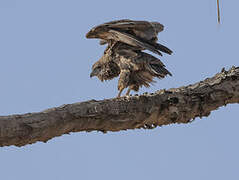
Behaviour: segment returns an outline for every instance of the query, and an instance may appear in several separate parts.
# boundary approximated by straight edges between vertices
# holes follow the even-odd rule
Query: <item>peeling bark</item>
[[[103,100],[99,101],[94,100],[73,104],[69,104],[54,108],[48,109],[38,113],[31,113],[20,115],[0,116],[0,146],[7,146],[12,145],[21,146],[41,141],[45,142],[51,138],[72,132],[87,131],[91,131],[95,130],[104,132],[111,131],[116,131],[139,128],[144,128],[149,129],[164,125],[175,123],[189,123],[197,117],[209,116],[210,112],[224,105],[234,103],[239,103],[239,67],[233,67],[228,71],[223,70],[212,78],[208,78],[192,85],[166,90],[162,90],[149,94],[145,93],[139,96],[133,96]]]

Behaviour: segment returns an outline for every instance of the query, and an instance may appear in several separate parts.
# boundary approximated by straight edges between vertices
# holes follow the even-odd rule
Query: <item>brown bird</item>
[[[156,77],[160,79],[165,77],[167,75],[171,75],[171,73],[166,69],[164,64],[157,58],[149,54],[139,51],[135,51],[133,47],[127,44],[113,41],[111,44],[109,41],[109,44],[103,55],[92,67],[92,71],[90,77],[96,76],[102,81],[106,80],[110,80],[118,76],[119,76],[118,87],[119,92],[117,97],[120,97],[123,90],[128,87],[128,90],[126,94],[128,96],[131,90],[138,91],[141,86],[149,87],[152,82],[153,84],[153,78]]]
[[[151,51],[157,54],[162,55],[161,51],[168,54],[172,54],[171,50],[165,46],[158,43],[157,42],[158,39],[157,36],[159,32],[163,31],[164,27],[163,25],[157,22],[139,21],[135,21],[127,19],[113,21],[99,25],[91,29],[86,35],[87,38],[97,38],[101,39],[100,44],[110,43],[108,42],[111,41],[118,41],[132,46],[138,49],[139,50],[144,50],[146,49]]]

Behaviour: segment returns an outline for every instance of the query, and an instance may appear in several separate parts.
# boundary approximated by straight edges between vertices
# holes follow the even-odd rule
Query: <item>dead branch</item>
[[[111,131],[116,131],[139,128],[144,128],[149,129],[164,125],[175,123],[189,123],[197,117],[209,116],[210,112],[224,105],[232,103],[239,103],[239,67],[233,67],[228,71],[223,70],[212,78],[208,78],[203,81],[188,86],[166,90],[161,90],[154,93],[141,95],[103,100],[99,101],[93,100],[85,102],[64,105],[56,108],[52,108],[38,113],[31,113],[20,115],[0,116],[0,146],[7,146],[12,145],[21,146],[41,141],[45,142],[51,138],[72,132],[87,131],[91,131],[95,130],[104,132]]]

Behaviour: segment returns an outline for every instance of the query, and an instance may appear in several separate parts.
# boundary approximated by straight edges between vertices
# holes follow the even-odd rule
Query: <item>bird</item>
[[[101,39],[100,42],[101,45],[108,43],[113,40],[114,41],[118,41],[132,46],[139,50],[144,50],[146,49],[161,56],[162,56],[162,52],[169,54],[173,54],[172,50],[161,44],[157,43],[158,38],[157,37],[158,33],[164,30],[164,26],[161,24],[157,22],[140,21],[136,21],[128,19],[123,19],[121,20],[111,21],[97,26],[92,28],[86,35],[86,38],[96,38]]]
[[[151,55],[141,51],[136,50],[130,45],[123,43],[119,41],[112,41],[114,42],[109,42],[108,46],[104,52],[103,56],[95,63],[93,64],[92,69],[90,76],[91,77],[97,76],[101,81],[110,80],[114,78],[119,76],[118,85],[118,90],[119,92],[117,96],[119,98],[123,90],[127,88],[126,96],[128,96],[131,90],[138,91],[141,86],[149,87],[149,85],[155,82],[153,79],[155,77],[161,79],[168,75],[172,76],[172,74],[166,69],[164,64],[157,58]]]

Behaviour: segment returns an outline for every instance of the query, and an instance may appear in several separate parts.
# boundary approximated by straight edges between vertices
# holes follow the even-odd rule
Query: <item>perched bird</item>
[[[119,76],[118,87],[119,92],[117,97],[120,97],[122,92],[125,88],[129,88],[126,94],[128,96],[131,90],[138,91],[141,86],[149,87],[150,83],[154,83],[153,78],[156,77],[160,79],[165,77],[167,75],[171,75],[171,73],[166,69],[164,64],[157,58],[149,54],[139,51],[135,50],[134,47],[124,43],[116,41],[111,41],[109,44],[103,55],[92,67],[92,71],[90,77],[96,76],[102,81],[106,80],[110,80],[118,76]]]
[[[108,42],[111,41],[118,41],[132,46],[139,50],[144,50],[146,49],[151,51],[159,55],[162,55],[161,51],[168,54],[172,54],[171,50],[165,46],[158,43],[157,42],[158,39],[157,36],[159,32],[163,31],[164,27],[163,25],[157,22],[139,21],[135,21],[127,19],[113,21],[99,25],[91,29],[86,35],[87,38],[96,38],[101,39],[100,44],[110,43]]]
[[[172,51],[168,48],[162,45],[157,43],[157,36],[159,32],[163,31],[164,27],[163,25],[157,22],[139,21],[134,21],[125,19],[123,20],[113,21],[106,23],[102,24],[91,29],[86,35],[87,38],[100,38],[100,44],[108,44],[103,56],[92,66],[92,71],[89,77],[97,76],[101,81],[110,80],[114,78],[119,76],[118,87],[119,92],[117,97],[120,97],[122,92],[125,88],[129,88],[126,94],[128,96],[131,90],[138,91],[141,86],[149,87],[152,82],[154,82],[153,78],[156,77],[160,79],[165,77],[167,75],[171,75],[171,73],[167,70],[162,62],[157,58],[153,56],[141,51],[147,49],[162,56],[161,52],[164,52],[168,54],[172,54]]]

